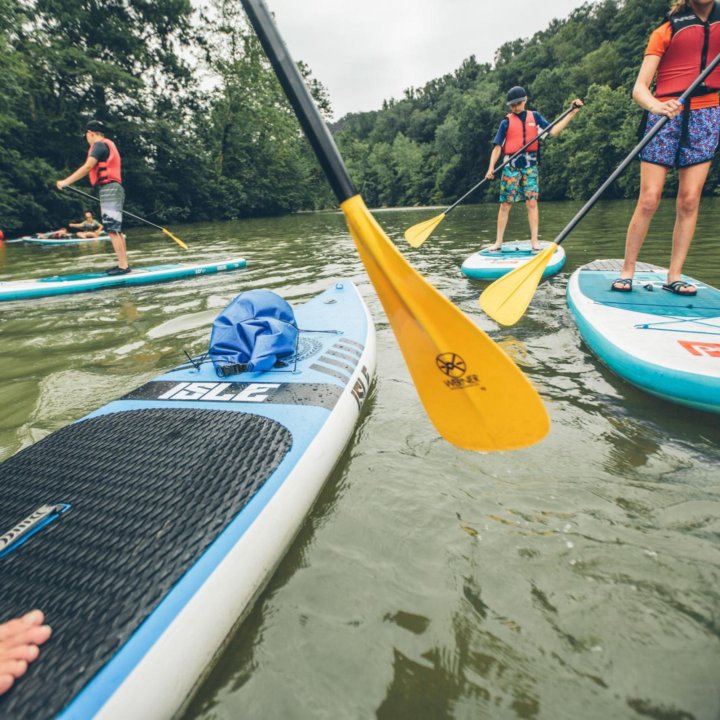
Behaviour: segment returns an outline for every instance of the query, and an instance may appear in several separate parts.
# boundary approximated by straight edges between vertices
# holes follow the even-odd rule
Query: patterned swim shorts
[[[537,200],[539,195],[539,174],[537,165],[523,168],[512,168],[509,164],[504,168],[500,182],[499,203],[512,203],[530,200]]]
[[[720,136],[720,107],[699,108],[690,111],[686,136],[682,144],[683,114],[670,119],[658,133],[642,151],[639,160],[668,167],[686,167],[710,161],[714,158]],[[659,121],[662,116],[649,114],[645,130],[645,134]]]
[[[120,233],[122,229],[122,213],[125,195],[123,187],[118,183],[113,182],[100,186],[99,195],[101,210],[101,221],[106,232]]]

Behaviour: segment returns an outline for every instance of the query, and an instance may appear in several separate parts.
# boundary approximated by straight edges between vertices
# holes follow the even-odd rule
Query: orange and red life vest
[[[660,98],[680,96],[692,83],[699,74],[720,51],[720,8],[716,1],[706,23],[700,20],[690,8],[666,18],[671,24],[672,38],[668,47],[661,59],[657,71],[655,95]],[[716,68],[693,94],[697,96],[720,90],[720,68]]]
[[[108,147],[109,153],[107,160],[98,163],[90,170],[89,177],[92,186],[103,185],[113,182],[122,183],[121,174],[121,160],[120,155],[113,141],[103,137],[100,141]],[[88,151],[88,158],[91,158],[92,145]]]
[[[529,142],[538,136],[538,128],[534,112],[530,110],[525,112],[525,121],[521,120],[518,114],[514,113],[508,113],[507,118],[509,123],[503,148],[504,155],[514,155]],[[535,140],[530,146],[526,148],[526,152],[537,152],[539,148],[539,141]]]

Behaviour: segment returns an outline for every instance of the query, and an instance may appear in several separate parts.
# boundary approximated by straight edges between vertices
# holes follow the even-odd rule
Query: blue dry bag
[[[282,297],[268,290],[253,290],[238,295],[214,320],[211,333],[209,355],[219,375],[223,376],[245,371],[263,372],[271,369],[279,358],[293,354],[296,348],[298,332],[292,308]]]

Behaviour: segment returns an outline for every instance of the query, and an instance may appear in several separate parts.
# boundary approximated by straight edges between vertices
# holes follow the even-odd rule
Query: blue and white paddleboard
[[[619,276],[623,260],[596,260],[576,270],[571,277],[567,289],[567,301],[583,340],[597,357],[619,376],[643,390],[672,402],[720,414],[720,290],[685,276],[684,280],[699,288],[696,296],[682,297],[662,289],[668,270],[653,265],[638,263],[632,292],[610,291],[612,281]]]
[[[186,263],[168,264],[144,267],[133,267],[129,274],[111,276],[101,272],[97,272],[60,276],[54,276],[30,280],[5,281],[0,283],[0,301],[26,299],[99,290],[112,287],[159,283],[199,275],[216,273],[240,269],[246,266],[246,260],[238,258],[228,260],[199,263]]]
[[[73,235],[69,235],[62,238],[46,238],[35,236],[27,236],[5,241],[8,244],[17,243],[27,245],[56,246],[63,245],[74,245],[99,241],[109,241],[110,237],[106,234],[102,234],[96,237],[84,238]]]
[[[486,248],[472,255],[464,261],[461,267],[462,272],[467,276],[474,279],[493,280],[506,274],[529,261],[538,254],[532,250],[530,241],[513,241],[504,243],[498,251],[490,251]],[[565,252],[562,246],[558,246],[544,270],[542,277],[549,277],[560,271],[564,265],[566,260]],[[542,250],[551,244],[542,240],[540,244]]]
[[[0,465],[0,618],[9,618],[41,607],[54,634],[28,672],[0,701],[0,718],[85,718],[170,718],[181,707],[283,557],[352,436],[376,369],[374,324],[354,284],[343,280],[294,311],[300,332],[296,355],[271,371],[218,377],[210,361],[186,362],[15,455]]]

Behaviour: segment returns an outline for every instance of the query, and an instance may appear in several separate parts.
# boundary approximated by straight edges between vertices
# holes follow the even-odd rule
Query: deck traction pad
[[[72,509],[4,558],[0,558],[0,622],[35,607],[43,609],[54,634],[20,682],[0,700],[0,717],[37,719],[56,716],[117,651],[271,475],[293,445],[291,432],[278,422],[256,415],[230,411],[180,408],[132,410],[103,415],[69,425],[0,464],[0,534],[7,531],[44,504],[70,503]]]

